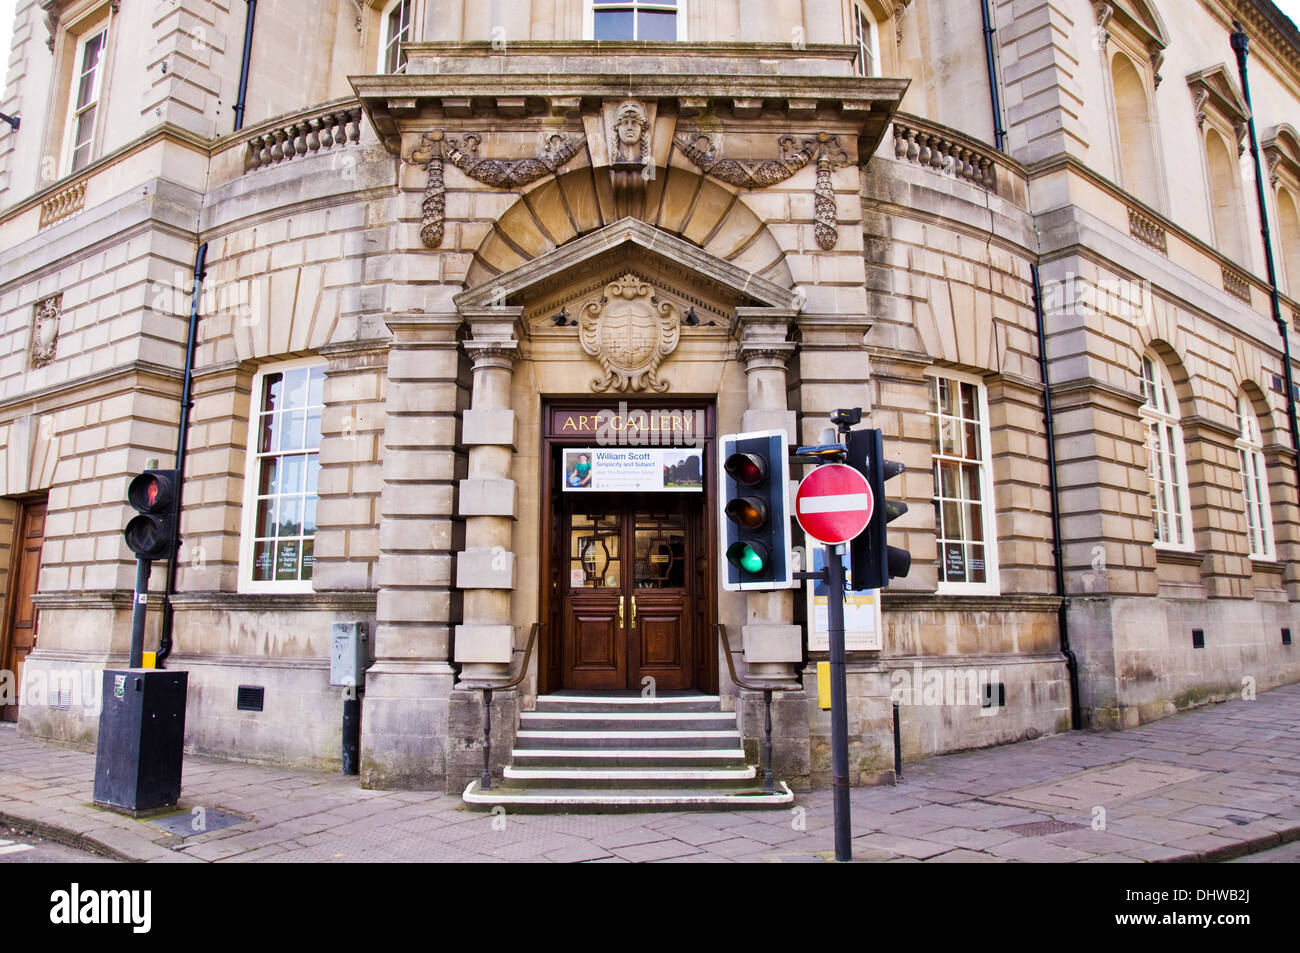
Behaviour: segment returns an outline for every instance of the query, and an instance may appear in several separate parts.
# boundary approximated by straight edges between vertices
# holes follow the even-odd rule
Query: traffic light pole
[[[832,760],[835,856],[837,861],[846,862],[852,860],[848,764],[847,695],[844,625],[844,605],[845,577],[842,559],[843,546],[827,545],[825,549],[825,576],[828,593],[828,628],[831,682]]]
[[[147,605],[148,583],[153,561],[140,556],[137,560],[137,572],[133,599],[132,632],[128,667],[132,669],[142,668],[143,664],[143,650]]]

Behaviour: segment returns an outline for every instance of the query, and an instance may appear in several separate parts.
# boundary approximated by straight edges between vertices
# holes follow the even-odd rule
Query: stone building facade
[[[241,129],[234,128],[247,6],[218,0],[19,0],[3,113],[23,115],[18,131],[0,130],[0,538],[6,664],[35,690],[7,710],[27,734],[83,746],[95,743],[94,693],[70,691],[127,656],[134,563],[122,540],[128,480],[152,459],[173,466],[196,250],[206,244],[170,666],[190,672],[187,740],[192,750],[293,765],[339,765],[341,692],[327,683],[331,623],[366,622],[375,650],[363,697],[361,771],[365,785],[461,788],[478,770],[483,686],[502,685],[527,661],[522,684],[496,695],[502,741],[540,695],[574,685],[572,606],[586,563],[565,541],[615,518],[674,526],[693,554],[686,600],[663,617],[679,687],[720,694],[750,740],[763,733],[759,699],[732,681],[715,624],[725,624],[738,671],[776,684],[777,772],[798,787],[825,782],[830,720],[817,707],[802,592],[729,593],[719,587],[715,477],[698,494],[581,503],[562,488],[564,454],[648,418],[702,446],[708,476],[721,433],[777,429],[814,442],[835,408],[861,406],[907,473],[889,485],[911,508],[890,530],[914,566],[883,595],[883,647],[849,656],[854,781],[872,784],[892,777],[892,700],[899,705],[903,757],[1010,742],[1071,728],[1073,652],[1082,724],[1126,728],[1208,700],[1300,679],[1289,632],[1300,628],[1300,503],[1283,376],[1283,341],[1272,320],[1242,94],[1228,38],[1237,17],[1252,39],[1252,89],[1285,320],[1300,318],[1300,33],[1269,1],[1073,0],[990,0],[996,119],[978,0],[738,0],[606,3],[590,0],[266,0],[257,6]],[[1054,422],[1064,593],[1056,585],[1045,396]],[[260,712],[236,704],[241,685],[265,689]],[[1051,387],[1041,376],[1040,320]]]

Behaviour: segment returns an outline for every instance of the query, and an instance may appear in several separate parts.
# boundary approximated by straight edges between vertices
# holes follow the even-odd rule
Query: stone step
[[[757,769],[748,765],[737,767],[675,767],[643,766],[628,768],[604,765],[590,766],[529,766],[509,765],[504,768],[504,778],[526,788],[537,787],[562,788],[597,788],[678,787],[699,783],[723,785],[754,781]]]
[[[740,767],[746,764],[744,751],[738,747],[733,748],[715,747],[692,749],[681,748],[673,749],[650,748],[634,749],[591,748],[583,749],[557,747],[551,748],[515,748],[511,758],[513,764],[523,766],[581,766],[688,768],[713,767]]]
[[[569,692],[539,696],[536,701],[536,713],[616,713],[634,711],[684,712],[716,712],[720,710],[720,697],[693,693],[674,693],[645,697],[638,694],[593,695]]]
[[[725,788],[699,783],[690,787],[674,788],[634,788],[615,790],[585,790],[566,787],[544,788],[523,788],[506,781],[485,792],[479,789],[479,780],[468,784],[462,799],[469,809],[486,811],[500,805],[510,813],[597,813],[729,810],[781,809],[793,803],[793,793],[784,782],[778,780],[776,794],[764,794],[761,784],[751,784],[742,788]]]
[[[516,733],[516,747],[520,749],[537,748],[626,749],[649,748],[695,749],[742,748],[740,734],[733,726],[730,730],[689,730],[643,729],[614,730],[598,729],[570,730],[544,730],[522,729]]]
[[[607,712],[523,712],[520,716],[520,729],[560,731],[581,730],[665,730],[683,731],[728,729],[736,726],[735,712],[647,711],[646,710]]]

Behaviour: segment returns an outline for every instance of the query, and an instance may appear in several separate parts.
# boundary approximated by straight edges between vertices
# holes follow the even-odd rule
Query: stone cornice
[[[1053,613],[1058,611],[1064,599],[1060,596],[1041,594],[1009,594],[994,596],[941,595],[934,593],[886,592],[882,594],[881,606],[885,611],[926,611],[949,612],[956,611],[989,612],[1022,611],[1026,612]]]
[[[554,117],[575,118],[599,106],[599,100],[633,98],[657,102],[684,119],[703,114],[742,121],[761,112],[785,116],[795,125],[842,123],[856,132],[860,155],[873,155],[910,81],[903,79],[866,79],[852,74],[853,46],[821,45],[797,49],[789,44],[630,43],[526,41],[510,44],[508,56],[488,42],[408,44],[406,73],[349,78],[382,142],[393,154],[400,154],[402,130],[467,116],[526,127]]]
[[[220,609],[234,611],[320,611],[325,612],[347,610],[369,613],[376,610],[376,593],[371,591],[334,591],[278,594],[272,593],[235,593],[207,591],[178,593],[172,596],[172,604],[177,611],[197,611],[207,609]]]
[[[73,175],[69,175],[30,195],[0,212],[0,225],[40,204],[50,197],[78,184],[87,181],[104,168],[114,165],[161,141],[182,145],[200,152],[206,157],[210,155],[209,141],[189,131],[170,123],[162,123],[133,140],[92,162]]]
[[[141,361],[137,361],[127,365],[73,378],[23,393],[0,401],[0,422],[5,411],[12,408],[35,403],[43,399],[66,392],[74,396],[76,402],[83,402],[86,396],[83,388],[124,378],[149,376],[178,381],[183,380],[183,370]]]
[[[1072,395],[1096,393],[1103,394],[1133,407],[1135,411],[1143,405],[1145,399],[1139,394],[1127,391],[1104,382],[1089,378],[1077,378],[1070,380],[1053,383],[1051,389],[1054,411],[1058,412],[1073,404],[1063,403],[1057,404],[1058,399]]]

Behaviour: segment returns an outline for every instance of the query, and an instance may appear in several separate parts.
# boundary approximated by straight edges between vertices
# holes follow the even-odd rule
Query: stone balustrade
[[[1168,255],[1168,244],[1166,230],[1159,222],[1135,209],[1129,208],[1130,234],[1148,246],[1164,254]]]
[[[86,181],[83,179],[70,187],[60,191],[46,199],[41,204],[39,226],[42,229],[84,208],[85,200]]]
[[[361,111],[360,106],[344,106],[283,123],[254,135],[249,141],[245,167],[247,171],[263,168],[301,156],[344,147],[358,142],[360,135]]]
[[[996,190],[997,165],[991,151],[955,131],[907,117],[900,117],[894,121],[895,158],[930,167],[936,171],[954,176],[990,190]]]
[[[1223,287],[1228,293],[1248,303],[1252,301],[1250,281],[1245,275],[1225,265],[1222,268]]]

